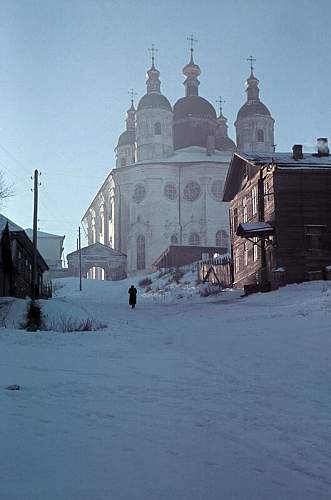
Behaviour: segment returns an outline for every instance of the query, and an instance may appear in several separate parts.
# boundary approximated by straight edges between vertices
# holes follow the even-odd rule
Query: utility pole
[[[79,288],[81,292],[82,290],[82,271],[81,252],[81,229],[79,225],[78,232],[78,243],[79,261]]]
[[[34,195],[33,221],[33,249],[32,270],[31,297],[34,301],[37,297],[38,292],[37,273],[37,237],[38,215],[38,179],[39,173],[37,169],[35,169],[34,174],[34,187],[33,191]]]

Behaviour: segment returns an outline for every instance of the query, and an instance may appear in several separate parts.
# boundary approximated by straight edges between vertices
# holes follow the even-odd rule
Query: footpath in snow
[[[2,327],[0,331],[0,459],[0,498],[6,500],[290,500],[329,500],[331,496],[331,283],[317,282],[289,286],[275,292],[240,298],[240,292],[229,291],[207,298],[199,297],[192,277],[186,275],[178,286],[166,284],[166,278],[153,281],[147,294],[139,288],[137,309],[129,310],[127,291],[132,282],[137,286],[139,279],[116,282],[83,281],[83,291],[79,292],[77,279],[56,280],[56,297],[42,303],[45,319],[55,326],[58,318],[84,319],[92,318],[105,327],[94,332],[64,333],[52,331],[32,333],[18,329],[26,305],[24,301],[1,300]],[[4,387],[15,383],[21,385],[21,391],[8,391]]]

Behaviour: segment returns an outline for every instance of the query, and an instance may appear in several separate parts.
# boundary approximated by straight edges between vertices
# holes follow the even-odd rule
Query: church
[[[87,234],[89,245],[101,243],[127,255],[127,265],[128,275],[150,269],[156,258],[170,245],[184,245],[229,247],[228,204],[222,201],[224,184],[233,152],[274,152],[274,121],[269,110],[259,99],[259,81],[254,74],[252,57],[250,60],[251,72],[246,82],[246,101],[240,109],[235,122],[236,134],[236,144],[228,135],[227,119],[223,116],[221,99],[218,117],[213,105],[199,94],[201,68],[194,62],[194,50],[191,44],[189,63],[183,67],[185,94],[172,105],[161,91],[160,73],[155,64],[154,49],[152,49],[151,66],[147,72],[146,91],[135,108],[132,94],[131,106],[127,112],[125,131],[120,135],[115,149],[116,165],[109,174],[81,220]]]

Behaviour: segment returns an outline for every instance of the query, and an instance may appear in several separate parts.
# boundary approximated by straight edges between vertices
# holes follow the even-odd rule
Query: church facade
[[[120,135],[116,149],[116,166],[111,171],[83,217],[82,221],[87,233],[89,245],[99,242],[127,255],[128,273],[135,273],[149,269],[157,257],[171,244],[205,246],[229,247],[228,204],[222,201],[224,184],[232,155],[235,151],[250,152],[272,152],[274,148],[274,121],[268,109],[259,99],[259,80],[255,77],[252,66],[250,76],[246,82],[247,100],[239,111],[235,124],[237,144],[228,137],[227,119],[223,115],[221,106],[218,117],[212,104],[199,95],[199,85],[200,67],[194,62],[192,49],[189,63],[183,68],[185,95],[172,106],[167,98],[161,92],[160,74],[155,66],[154,55],[147,76],[147,92],[140,100],[136,110],[131,100],[131,108],[127,111],[126,130]]]

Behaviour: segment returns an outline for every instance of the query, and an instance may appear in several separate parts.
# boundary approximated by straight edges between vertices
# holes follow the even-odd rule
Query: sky
[[[275,140],[278,151],[289,151],[294,143],[302,143],[305,151],[312,151],[317,137],[331,137],[330,89],[331,77],[330,55],[331,35],[329,24],[331,6],[329,0],[279,0],[275,2],[255,0],[204,0],[131,1],[121,0],[0,0],[0,168],[7,182],[13,185],[14,194],[1,209],[4,214],[26,229],[32,225],[32,177],[34,169],[41,171],[39,195],[39,230],[65,235],[65,253],[75,250],[78,226],[91,201],[114,164],[114,150],[119,134],[125,129],[125,114],[130,105],[129,89],[134,88],[140,98],[145,92],[145,75],[150,63],[148,49],[153,43],[158,49],[156,61],[161,74],[162,92],[173,103],[184,94],[182,68],[189,60],[189,43],[186,38],[192,33],[198,41],[195,47],[195,59],[201,68],[199,93],[215,105],[220,94],[226,100],[223,111],[228,120],[230,137],[235,139],[234,126],[237,112],[245,100],[244,83],[249,74],[247,59],[251,54],[256,59],[255,74],[260,80],[260,97],[270,110],[275,120]]]

